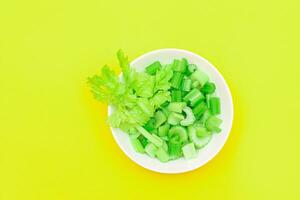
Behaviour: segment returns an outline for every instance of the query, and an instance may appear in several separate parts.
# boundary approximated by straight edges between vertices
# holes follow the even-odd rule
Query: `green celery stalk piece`
[[[181,102],[182,100],[182,92],[179,90],[173,90],[171,96],[172,94],[172,102]]]
[[[182,73],[178,72],[174,72],[173,76],[171,80],[171,85],[173,88],[180,89],[183,79],[184,75]]]
[[[185,119],[183,119],[180,123],[180,125],[184,126],[188,126],[194,123],[196,119],[191,108],[190,107],[187,107],[183,108],[183,111],[186,115]]]
[[[212,115],[216,115],[221,113],[220,102],[220,98],[216,97],[211,97],[209,100],[210,110]]]
[[[168,121],[167,122],[172,125],[177,125],[181,122],[180,121],[184,119],[184,116],[181,114],[173,112],[171,112],[168,117]]]
[[[158,128],[158,136],[162,137],[167,135],[168,132],[170,128],[170,124],[166,123],[165,124],[159,127]]]
[[[138,138],[143,146],[144,147],[148,144],[148,140],[142,135],[141,134]]]
[[[168,145],[169,148],[168,149],[169,155],[171,160],[173,157],[174,159],[180,157],[182,154],[182,149],[181,151],[182,146],[181,143],[177,142],[169,142]]]
[[[163,124],[167,119],[167,118],[163,112],[159,110],[155,113],[154,117],[155,119],[155,128],[157,128]]]
[[[150,118],[146,124],[144,126],[145,129],[149,132],[153,131],[155,129],[155,125],[156,121],[155,123],[155,118],[151,117],[153,118]]]
[[[182,113],[183,108],[186,107],[186,103],[184,102],[171,102],[168,106],[168,110],[171,112]]]
[[[207,145],[210,141],[212,137],[212,134],[207,134],[206,136],[202,137],[198,137],[197,135],[197,131],[195,127],[193,126],[189,126],[188,128],[188,132],[189,140],[192,141],[197,149],[202,148]]]
[[[207,107],[205,103],[203,102],[201,102],[201,103],[197,105],[197,106],[192,109],[193,112],[195,116],[202,116],[207,109]]]
[[[189,143],[187,144],[182,147],[182,151],[185,158],[188,159],[196,158],[197,155],[196,150],[194,144],[195,143]]]
[[[216,88],[215,84],[211,82],[207,82],[201,89],[201,92],[204,94],[210,94],[214,93]]]
[[[141,126],[137,126],[139,127],[136,127],[139,132],[147,139],[152,143],[158,147],[162,146],[163,144],[163,140],[157,136],[153,134],[151,134],[142,127]]]
[[[145,72],[151,75],[155,75],[157,71],[161,69],[162,67],[161,63],[159,61],[155,61],[155,62],[146,67],[145,71],[147,71]]]
[[[218,133],[222,131],[221,130],[219,126],[221,125],[222,121],[221,119],[215,116],[211,116],[206,120],[205,124],[205,128],[206,126],[207,130]]]
[[[167,152],[164,148],[161,147],[156,150],[156,154],[155,154],[158,159],[162,162],[167,162],[169,160],[169,156]]]
[[[188,78],[187,78],[183,80],[182,89],[184,91],[185,91],[189,92],[191,89],[192,84],[192,80]]]
[[[204,86],[207,81],[208,83],[209,78],[208,75],[201,70],[199,69],[196,70],[196,71],[191,74],[191,78],[194,82],[195,81],[197,80],[199,83],[202,88]]]
[[[145,152],[144,148],[142,144],[139,139],[134,137],[130,137],[130,140],[133,147],[136,152],[143,153]]]
[[[148,143],[145,148],[145,152],[151,157],[154,158],[156,155],[156,153],[158,149],[154,144],[150,143]]]
[[[187,131],[184,127],[180,126],[174,126],[169,130],[168,135],[168,137],[171,138],[175,137],[179,139],[174,140],[179,142],[182,143],[188,140],[188,136]]]

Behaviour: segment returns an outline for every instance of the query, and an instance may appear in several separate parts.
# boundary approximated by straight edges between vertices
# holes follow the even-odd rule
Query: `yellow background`
[[[298,0],[274,1],[253,0],[249,1],[230,0],[226,1],[208,0],[162,1],[158,0],[148,1],[131,0],[127,1],[92,0],[80,1],[63,0],[29,1],[1,0],[0,5],[0,182],[0,200],[73,199],[284,199],[300,199],[300,120],[300,100],[299,77],[300,73],[299,38],[300,5]],[[104,63],[117,68],[115,52],[122,47],[131,59],[152,50],[169,47],[187,49],[203,56],[215,64],[228,82],[233,95],[235,112],[234,122],[230,137],[224,148],[216,158],[202,168],[189,173],[177,175],[164,175],[145,170],[128,159],[117,146],[105,121],[107,106],[94,101],[86,85],[86,77],[95,74]]]

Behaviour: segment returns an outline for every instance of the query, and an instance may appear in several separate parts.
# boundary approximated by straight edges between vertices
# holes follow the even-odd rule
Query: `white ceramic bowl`
[[[129,136],[119,129],[111,128],[114,137],[117,143],[127,156],[136,163],[145,168],[156,172],[172,174],[185,172],[193,170],[202,166],[212,159],[221,149],[225,143],[229,135],[232,126],[233,116],[233,105],[231,93],[223,77],[214,66],[205,59],[194,53],[185,50],[175,49],[160,49],[145,54],[137,58],[131,62],[131,67],[141,71],[147,66],[157,60],[163,64],[170,63],[176,58],[187,58],[189,62],[195,64],[209,75],[211,81],[213,81],[216,85],[216,94],[221,98],[221,109],[222,113],[220,117],[223,121],[221,126],[222,130],[220,134],[214,134],[212,139],[209,144],[202,149],[198,150],[198,154],[196,158],[188,160],[182,158],[164,163],[161,162],[157,159],[152,158],[146,155],[135,152],[130,143]],[[111,114],[113,108],[109,107],[107,113]]]

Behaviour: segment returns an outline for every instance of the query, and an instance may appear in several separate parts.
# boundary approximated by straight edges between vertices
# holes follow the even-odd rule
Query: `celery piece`
[[[175,72],[179,72],[184,73],[186,72],[188,66],[188,62],[187,59],[183,58],[183,59],[179,61],[180,60],[174,60],[173,65],[173,69]]]
[[[201,117],[199,121],[200,124],[205,124],[206,121],[211,115],[209,110],[206,110],[202,116],[201,114]]]
[[[184,109],[183,107],[183,111],[186,115],[186,118],[180,122],[180,125],[184,126],[188,126],[194,123],[196,119],[191,108],[189,107],[185,107]]]
[[[155,62],[146,67],[146,70],[145,68],[146,73],[150,74],[151,75],[155,75],[157,71],[161,69],[161,67],[162,67],[160,62],[158,61]]]
[[[162,162],[167,162],[169,160],[169,156],[166,150],[161,147],[156,150],[156,154],[155,154],[158,159]]]
[[[184,119],[184,116],[181,114],[173,112],[171,112],[168,117],[168,123],[172,125],[177,125],[181,122],[180,121]]]
[[[167,123],[159,127],[158,128],[158,136],[162,137],[167,135],[168,132],[170,128],[170,124]]]
[[[145,148],[145,152],[151,157],[154,158],[156,155],[156,153],[158,149],[153,143],[148,143]]]
[[[197,68],[197,65],[193,64],[189,64],[187,68],[187,72],[185,72],[189,75],[193,73]]]
[[[201,126],[194,126],[195,128],[197,137],[201,137],[199,138],[204,137],[205,137],[211,134],[212,133],[208,131],[205,127]]]
[[[218,133],[222,131],[221,130],[219,127],[221,125],[222,121],[222,120],[214,116],[210,116],[206,121],[205,123],[205,127],[210,131]]]
[[[136,138],[130,137],[130,140],[133,147],[135,151],[140,153],[144,153],[144,148],[142,144],[138,138]]]
[[[202,88],[209,79],[208,75],[203,72],[202,70],[198,69],[196,71],[191,74],[191,78],[194,82],[195,81],[197,80],[199,83]]]
[[[182,89],[183,91],[187,91],[187,92],[191,90],[192,80],[188,78],[187,78],[183,80]]]
[[[164,139],[162,147],[167,153],[168,151],[168,145],[166,141]]]
[[[184,127],[180,126],[175,126],[171,128],[168,133],[169,138],[171,138],[175,137],[176,139],[175,141],[177,141],[181,143],[182,143],[188,140],[187,130]],[[173,141],[174,143],[174,140],[172,140]]]
[[[169,141],[169,140],[168,136],[160,136],[161,139],[165,141]]]
[[[181,143],[177,142],[169,142],[168,145],[169,149],[168,147],[168,153],[169,151],[170,158],[177,158],[181,156],[182,152],[181,147],[182,147]]]
[[[165,115],[167,118],[169,116],[170,112],[168,109],[168,105],[170,104],[167,104],[167,105],[160,108],[160,109]]]
[[[195,104],[199,103],[204,100],[204,96],[202,94],[198,89],[194,88],[194,89],[190,91],[187,95],[185,95],[183,99],[185,102],[189,102],[192,106],[197,105]]]
[[[192,81],[192,88],[196,88],[201,84],[196,80],[197,81]]]
[[[194,144],[195,143],[189,143],[187,144],[182,147],[182,151],[185,158],[187,159],[191,159],[196,157],[197,155],[196,150]]]
[[[182,113],[183,108],[186,107],[186,103],[184,102],[171,102],[168,106],[168,110],[171,112]]]
[[[146,131],[143,127],[139,126],[137,127],[136,127],[139,132],[147,139],[152,143],[157,146],[159,147],[162,146],[163,142],[164,141],[157,136],[153,134],[150,134],[147,130]]]
[[[189,126],[188,128],[188,132],[189,140],[193,142],[196,148],[202,148],[209,143],[212,137],[212,134],[209,134],[203,137],[198,137],[197,135],[197,131],[195,127],[193,126]]]
[[[201,89],[201,92],[204,94],[210,94],[214,93],[214,92],[216,88],[215,84],[211,82],[207,82]]]
[[[212,115],[216,115],[221,113],[220,106],[220,98],[216,97],[211,97],[209,100],[210,110]]]
[[[172,68],[175,72],[176,70],[174,69],[177,69],[180,62],[180,60],[176,59],[175,58],[172,64]]]
[[[155,118],[151,117],[153,118],[150,118],[146,124],[144,126],[145,129],[150,132],[155,129]]]
[[[207,107],[205,103],[203,102],[201,102],[201,103],[194,107],[192,110],[195,116],[202,116],[207,109]]]
[[[155,113],[154,117],[155,119],[155,128],[157,128],[164,123],[167,119],[167,118],[163,112],[159,110]]]
[[[173,102],[181,102],[182,100],[182,92],[179,90],[173,90],[171,94],[172,103]]]
[[[181,86],[183,78],[184,75],[182,73],[178,72],[174,72],[173,76],[171,80],[171,86],[174,88],[179,89]]]
[[[148,140],[142,135],[141,134],[138,138],[143,146],[144,147],[148,144]]]

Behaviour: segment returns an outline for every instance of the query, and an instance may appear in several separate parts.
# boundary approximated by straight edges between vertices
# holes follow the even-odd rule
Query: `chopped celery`
[[[187,78],[183,80],[182,89],[184,91],[188,91],[186,92],[190,91],[192,83],[192,80],[188,78]]]
[[[161,139],[165,141],[169,141],[169,139],[167,135],[165,136],[160,136]]]
[[[168,145],[169,148],[168,149],[169,154],[171,158],[176,158],[181,156],[182,152],[181,147],[182,147],[181,143],[177,142],[169,142]]]
[[[221,125],[222,121],[222,120],[214,116],[210,116],[206,121],[205,123],[205,127],[210,131],[218,133],[222,131],[221,130],[219,126]]]
[[[191,78],[194,82],[196,79],[199,83],[202,88],[209,79],[208,75],[203,72],[202,70],[198,69],[196,71],[192,73]]]
[[[220,98],[216,97],[211,97],[209,101],[210,109],[212,115],[216,115],[221,113],[220,106]]]
[[[203,102],[202,102],[196,106],[192,109],[195,116],[202,116],[207,109],[207,107],[205,103]]]
[[[179,90],[173,90],[171,94],[172,102],[181,102],[182,100],[182,92]]]
[[[184,72],[186,71],[188,66],[188,62],[187,59],[183,58],[182,60],[174,60],[173,65],[173,70],[176,72],[186,73]]]
[[[216,88],[215,84],[211,82],[207,82],[201,89],[201,92],[205,94],[210,94],[214,93],[214,92]]]
[[[167,123],[163,125],[158,128],[158,136],[162,137],[167,135],[168,132],[170,128],[170,124]]]
[[[166,141],[164,139],[162,147],[167,153],[168,151],[168,145]]]
[[[155,154],[158,159],[162,162],[167,162],[169,159],[169,155],[166,150],[161,147],[156,150],[156,154]]]
[[[150,132],[155,129],[155,118],[151,117],[153,118],[150,118],[146,124],[144,126],[145,129]]]
[[[172,125],[177,125],[181,122],[180,121],[184,119],[184,116],[181,114],[173,112],[171,112],[168,117],[168,123]]]
[[[155,113],[154,117],[155,119],[155,128],[157,128],[164,123],[167,119],[167,118],[163,112],[159,110]]]
[[[196,128],[192,126],[189,126],[188,128],[188,132],[189,140],[193,142],[196,148],[201,148],[205,146],[207,144],[208,144],[211,138],[211,134],[206,135],[205,137],[201,137],[201,138],[197,136]]]
[[[168,110],[171,112],[182,113],[183,108],[186,107],[186,103],[184,102],[171,102],[168,106]]]
[[[183,154],[186,159],[191,159],[196,157],[197,155],[196,150],[194,144],[195,143],[189,143],[187,144],[182,147]]]
[[[169,102],[170,100],[171,102],[171,96],[169,91],[158,91],[150,100],[152,104],[153,104],[155,108],[159,108],[160,107],[164,104]]]
[[[150,74],[151,75],[155,75],[157,71],[161,69],[161,67],[162,67],[160,62],[158,61],[155,62],[146,67],[146,70],[145,68],[146,73]]]
[[[142,144],[138,138],[136,138],[130,137],[130,140],[133,147],[135,151],[140,153],[144,153],[144,148]]]
[[[188,126],[194,123],[196,119],[191,108],[187,107],[185,107],[184,109],[183,107],[183,111],[186,115],[186,118],[180,122],[180,125],[184,126]]]
[[[205,124],[206,120],[211,116],[209,109],[208,111],[207,109],[201,117],[199,121],[198,122],[202,124]]]
[[[167,104],[167,105],[160,108],[161,110],[165,115],[167,118],[169,116],[170,112],[168,109],[168,105],[170,104]]]
[[[196,135],[199,137],[206,137],[206,136],[211,134],[211,132],[209,132],[206,128],[201,125],[194,125],[196,131]]]
[[[143,146],[144,147],[148,144],[148,140],[142,135],[141,134],[138,138]]]
[[[147,130],[146,131],[143,127],[139,126],[137,127],[136,127],[139,132],[147,139],[155,145],[159,147],[160,146],[162,146],[163,142],[164,141],[157,136],[153,134],[150,134]]]
[[[145,152],[151,157],[154,158],[156,155],[156,153],[158,149],[153,143],[148,143],[145,148]]]
[[[178,68],[178,66],[180,62],[180,60],[176,59],[175,58],[172,64],[172,68],[175,72],[176,70],[174,69]]]
[[[186,95],[185,96],[183,99],[184,101],[188,102],[193,106],[199,103],[204,100],[204,96],[202,94],[198,89],[195,88],[192,90]]]
[[[192,88],[196,88],[201,84],[197,81],[198,80],[192,82]]]
[[[189,64],[187,70],[188,68],[187,72],[188,70],[188,74],[192,74],[197,68],[197,65],[193,64]]]
[[[182,73],[178,72],[174,72],[173,76],[171,80],[171,86],[174,88],[179,89],[181,86],[183,78],[184,75]]]
[[[196,157],[196,149],[202,148],[212,140],[212,135],[221,131],[220,125],[223,121],[215,116],[221,113],[220,97],[215,97],[216,86],[215,83],[209,81],[208,75],[194,64],[189,64],[186,58],[176,59],[170,64],[163,65],[157,60],[145,68],[144,72],[140,72],[130,68],[129,60],[122,51],[118,51],[118,57],[124,80],[120,80],[116,74],[106,66],[102,68],[101,74],[89,78],[88,82],[96,99],[106,102],[115,107],[114,111],[109,117],[108,121],[112,127],[119,128],[124,131],[129,135],[132,146],[136,152],[146,153],[151,157],[156,157],[162,162],[166,162],[183,156],[188,159]]]
[[[187,132],[185,128],[181,126],[175,126],[171,128],[168,133],[169,138],[177,137],[176,138],[177,141],[178,139],[178,142],[182,143],[188,140],[188,137]]]

